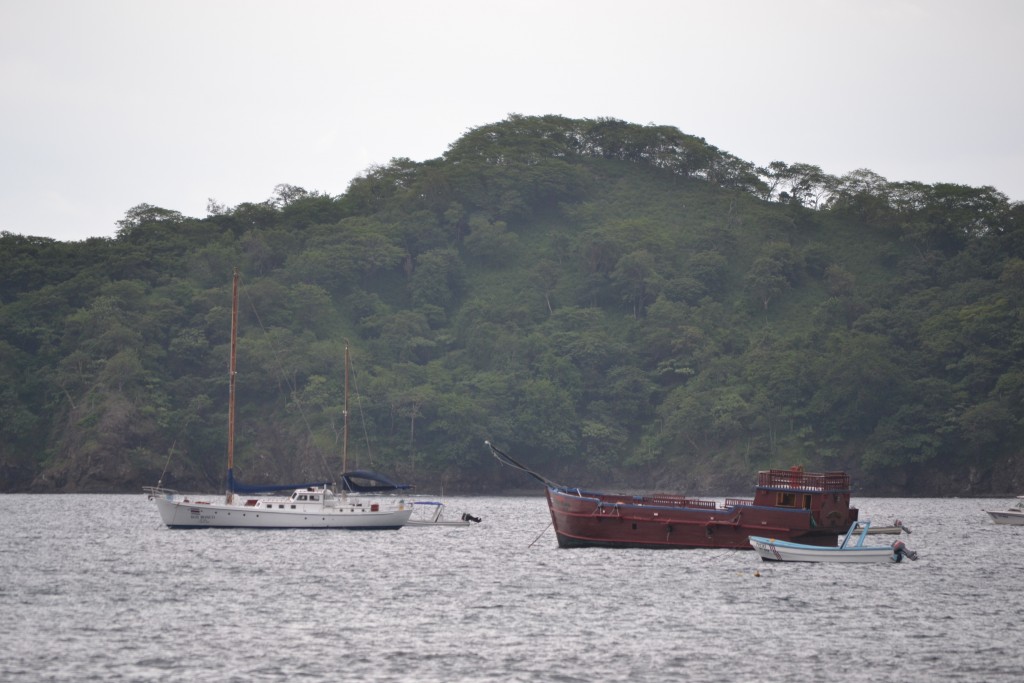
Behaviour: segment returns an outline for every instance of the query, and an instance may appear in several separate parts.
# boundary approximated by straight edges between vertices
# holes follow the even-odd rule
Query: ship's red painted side
[[[752,549],[747,538],[752,535],[823,546],[834,546],[839,535],[844,534],[858,517],[858,510],[850,506],[850,480],[845,473],[806,473],[799,469],[760,471],[753,499],[726,499],[724,503],[666,494],[640,496],[590,492],[561,486],[547,488],[547,501],[560,547],[709,548]]]

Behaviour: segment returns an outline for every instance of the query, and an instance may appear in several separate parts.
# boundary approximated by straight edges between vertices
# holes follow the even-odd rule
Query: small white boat
[[[455,518],[445,518],[446,505],[440,501],[411,500],[414,511],[406,526],[430,526],[467,527],[474,523],[479,523],[481,519],[466,512]]]
[[[996,511],[994,510],[985,510],[995,524],[1008,525],[1024,525],[1024,500],[1019,500],[1015,505],[1005,510]],[[1024,497],[1018,497],[1019,499]]]
[[[864,541],[868,537],[871,524],[869,520],[854,522],[838,545],[834,547],[808,545],[755,536],[749,536],[750,544],[764,561],[805,562],[862,563],[901,562],[905,556],[911,560],[917,560],[917,552],[908,549],[902,541],[898,540],[887,546],[865,546]]]
[[[885,526],[878,526],[874,525],[870,526],[868,533],[871,535],[898,535],[901,533],[907,533],[908,535],[912,533],[911,529],[900,520],[896,519],[892,524]]]
[[[466,512],[456,517],[446,518],[447,507],[445,503],[435,500],[422,499],[413,495],[409,495],[404,498],[406,504],[411,506],[413,511],[406,526],[432,526],[465,527],[482,520]],[[356,470],[342,475],[339,488],[352,496],[360,496],[364,494],[402,494],[413,489],[411,485],[398,483],[379,473],[366,470]]]

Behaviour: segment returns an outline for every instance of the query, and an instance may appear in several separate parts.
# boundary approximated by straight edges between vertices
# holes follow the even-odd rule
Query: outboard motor
[[[468,513],[463,513],[461,517],[462,521],[467,521],[475,523],[479,523],[481,520],[481,518],[473,516],[467,512]]]
[[[892,558],[894,562],[901,562],[904,556],[908,558],[912,561],[916,561],[918,558],[917,552],[907,548],[904,542],[900,540],[897,540],[892,543],[893,556]]]

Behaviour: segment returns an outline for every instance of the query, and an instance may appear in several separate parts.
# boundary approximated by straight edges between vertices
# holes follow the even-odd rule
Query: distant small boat
[[[447,505],[442,501],[420,499],[413,495],[403,494],[407,505],[412,504],[412,514],[405,526],[432,526],[465,527],[481,522],[480,518],[464,512],[453,518],[446,517]],[[412,490],[412,485],[398,483],[379,473],[366,470],[356,470],[342,474],[339,489],[353,496],[358,496],[362,494],[381,494],[396,493]]]
[[[1019,500],[1016,504],[1008,509],[999,511],[989,510],[985,510],[995,524],[1006,525],[1024,525],[1024,500]],[[1020,499],[1024,497],[1017,497]]]
[[[911,529],[904,524],[901,520],[897,519],[891,525],[885,526],[876,526],[872,525],[869,529],[868,533],[872,535],[880,534],[897,535],[906,532],[908,535],[912,533]]]
[[[474,523],[479,523],[482,519],[465,512],[457,517],[451,519],[444,517],[447,507],[445,503],[438,501],[427,501],[413,500],[412,503],[414,511],[406,525],[413,527],[418,526],[431,526],[464,527],[469,526]]]
[[[837,547],[827,547],[807,545],[758,536],[750,536],[749,543],[764,561],[801,562],[864,563],[901,562],[905,556],[911,560],[918,559],[917,553],[907,548],[903,541],[897,540],[888,546],[865,546],[864,542],[872,526],[869,520],[854,522]]]

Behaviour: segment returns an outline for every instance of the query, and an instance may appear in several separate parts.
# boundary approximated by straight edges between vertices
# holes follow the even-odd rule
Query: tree
[[[925,247],[938,250],[948,255],[956,253],[965,247],[969,240],[986,236],[1000,225],[1002,218],[1010,209],[1007,196],[989,186],[979,188],[947,183],[939,183],[923,189],[920,206],[910,217],[904,228],[908,238]]]
[[[767,311],[770,302],[777,297],[789,287],[789,281],[783,274],[779,263],[768,257],[761,257],[755,260],[744,279],[744,283],[748,291],[761,303],[763,310]]]
[[[288,184],[277,184],[274,189],[274,193],[268,203],[277,208],[284,208],[297,201],[308,197],[309,193],[303,188]]]
[[[514,409],[514,425],[517,437],[526,447],[545,455],[555,461],[568,459],[575,450],[577,439],[573,426],[575,422],[575,409],[569,395],[551,380],[538,378],[529,380],[523,383],[519,391]]]
[[[762,305],[763,310],[767,310],[770,302],[798,282],[801,271],[799,260],[791,246],[783,242],[767,242],[762,249],[760,255],[755,259],[744,279],[744,284],[748,292],[752,293]]]
[[[548,259],[541,259],[535,267],[533,273],[534,275],[533,280],[541,291],[549,314],[553,313],[552,295],[559,282],[561,274],[561,268],[554,262]]]
[[[792,203],[815,209],[827,202],[837,185],[837,179],[823,172],[819,166],[803,163],[796,163],[788,165],[783,162],[775,161],[766,168],[759,169],[759,172],[767,178],[767,184],[772,190],[779,188],[778,201]]]
[[[136,235],[140,228],[150,224],[158,224],[166,222],[174,224],[183,221],[184,217],[180,212],[166,209],[143,203],[135,206],[127,211],[124,218],[116,222],[117,228],[117,238],[128,239]]]
[[[662,281],[656,270],[654,257],[645,250],[638,250],[622,256],[618,261],[611,275],[612,284],[618,291],[623,302],[630,306],[635,320],[644,316],[647,306],[655,300],[661,288]]]
[[[513,262],[518,242],[517,236],[507,230],[507,224],[503,221],[491,221],[485,216],[481,214],[474,214],[468,221],[470,232],[464,241],[467,254],[479,259],[492,266]]]
[[[850,335],[836,334],[829,338],[828,352],[815,359],[815,372],[821,378],[808,407],[822,426],[835,433],[850,436],[872,432],[880,419],[891,411],[892,401],[899,401],[905,396],[906,374],[903,369],[907,365],[885,337],[855,333]]]
[[[461,291],[464,281],[463,263],[454,249],[436,249],[425,253],[416,259],[415,268],[409,280],[410,297],[414,306],[421,306],[425,304],[431,304],[444,309],[454,302],[455,298]]]

